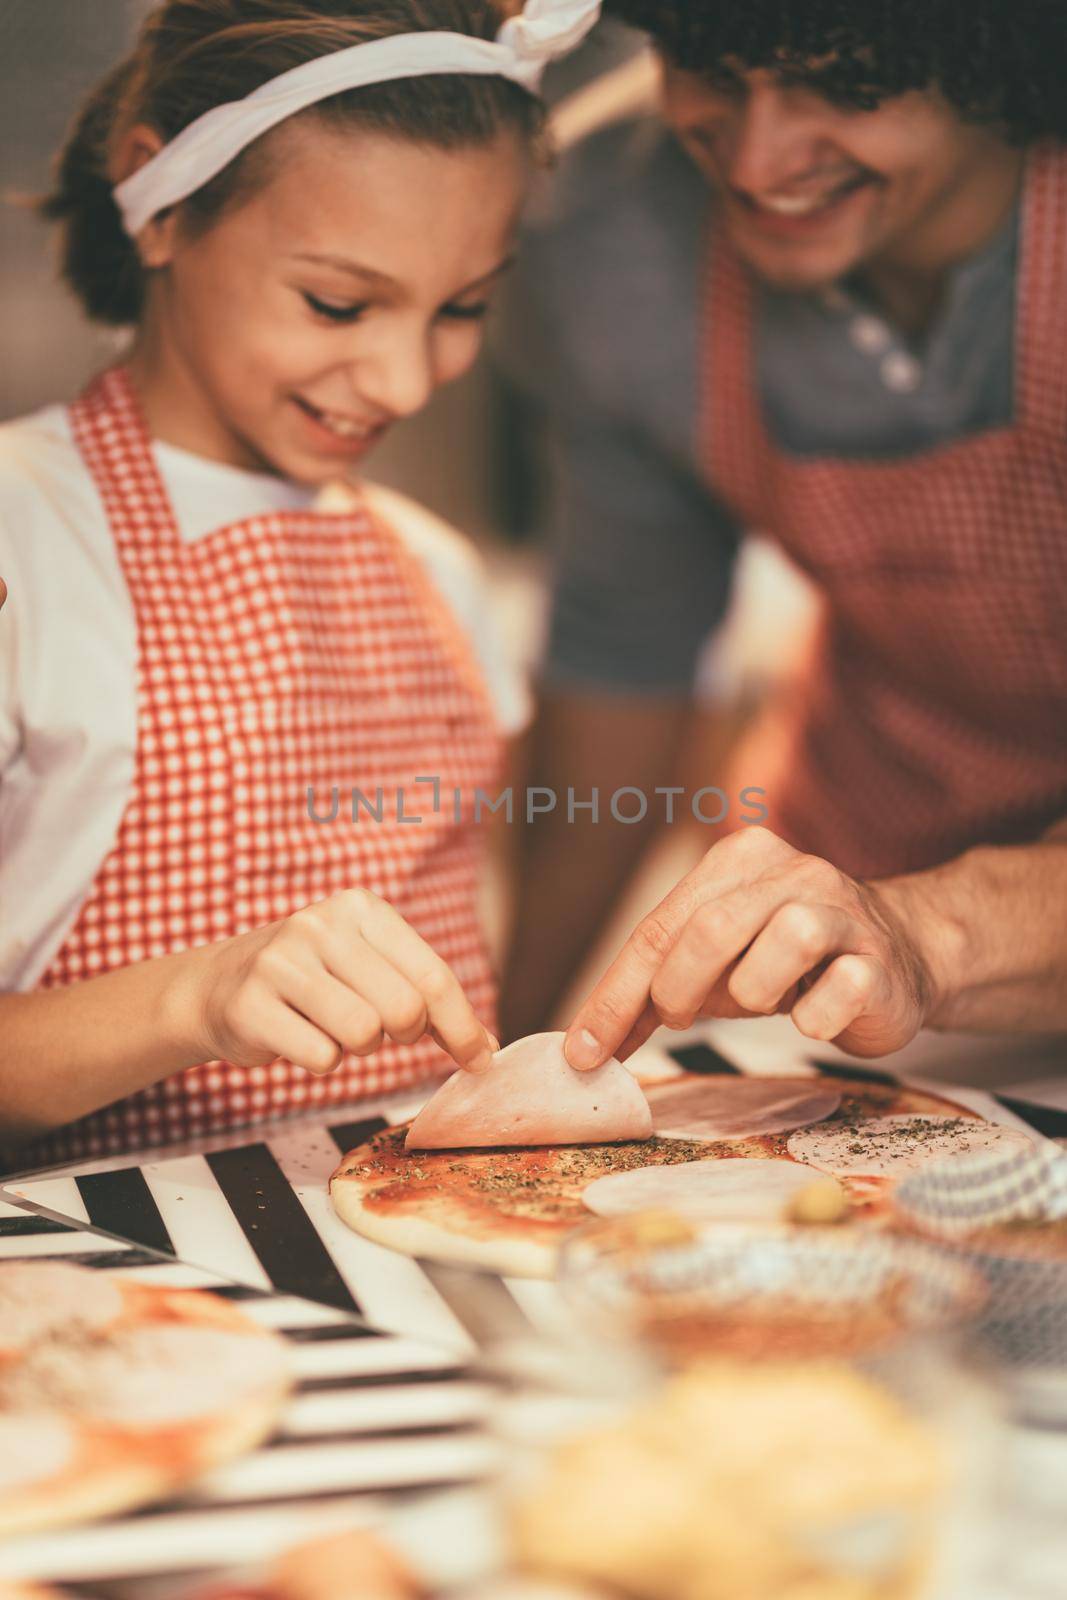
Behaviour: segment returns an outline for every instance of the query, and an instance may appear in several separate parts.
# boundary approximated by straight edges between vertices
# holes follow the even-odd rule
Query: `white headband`
[[[128,235],[135,236],[156,213],[188,197],[218,174],[249,145],[283,120],[332,95],[392,80],[438,74],[502,75],[535,94],[547,63],[575,47],[597,22],[602,0],[527,0],[523,14],[506,20],[493,41],[441,30],[402,34],[358,44],[315,59],[270,80],[243,99],[215,107],[193,122],[135,173],[113,190]]]

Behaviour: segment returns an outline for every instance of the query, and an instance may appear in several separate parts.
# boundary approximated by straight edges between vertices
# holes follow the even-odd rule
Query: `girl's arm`
[[[281,1055],[317,1075],[335,1070],[345,1052],[372,1054],[387,1037],[409,1045],[429,1032],[460,1066],[483,1071],[496,1044],[478,1019],[451,970],[392,907],[368,891],[347,890],[263,928],[218,943],[136,964],[63,988],[0,997],[0,1132],[9,1139],[35,1137],[185,1068],[218,1058],[245,1067],[263,1066]]]

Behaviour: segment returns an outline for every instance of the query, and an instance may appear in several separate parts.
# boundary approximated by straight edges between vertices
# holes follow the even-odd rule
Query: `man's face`
[[[719,88],[703,77],[668,66],[665,70],[665,115],[684,145],[722,197],[724,218],[736,250],[756,272],[779,287],[800,291],[826,285],[865,264],[881,259],[920,266],[930,230],[944,231],[945,206],[973,184],[996,141],[990,131],[968,124],[935,92],[911,92],[886,100],[873,112],[842,108],[805,86],[784,82],[765,69],[737,73],[736,87]]]

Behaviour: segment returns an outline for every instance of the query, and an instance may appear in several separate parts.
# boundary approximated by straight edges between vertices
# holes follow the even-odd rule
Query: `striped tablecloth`
[[[421,1264],[355,1235],[336,1218],[329,1203],[328,1181],[341,1156],[382,1127],[409,1119],[423,1098],[409,1095],[359,1107],[348,1120],[299,1119],[122,1162],[116,1158],[6,1181],[0,1197],[30,1202],[53,1216],[87,1224],[260,1290],[275,1289],[360,1316],[379,1329],[420,1337],[468,1355],[478,1330],[468,1325],[463,1298],[441,1292],[448,1279]],[[685,1070],[749,1075],[826,1073],[895,1084],[895,1075],[839,1056],[811,1056],[797,1033],[791,1053],[783,1052],[781,1031],[771,1028],[764,1046],[760,1030],[711,1024],[667,1051],[653,1042],[630,1062],[639,1076],[656,1077]],[[901,1080],[948,1095],[993,1119],[1054,1136],[1067,1133],[1067,1112],[1027,1104],[1007,1096],[901,1075]],[[515,1316],[541,1326],[557,1323],[559,1310],[552,1284],[504,1278],[496,1282],[500,1318]]]
[[[62,1259],[174,1288],[205,1288],[240,1305],[246,1316],[281,1333],[290,1342],[297,1383],[275,1434],[263,1447],[202,1478],[194,1490],[172,1501],[80,1528],[0,1543],[0,1579],[34,1578],[79,1585],[104,1583],[109,1596],[164,1594],[189,1585],[192,1575],[263,1560],[293,1543],[354,1525],[384,1526],[432,1580],[470,1569],[485,1558],[477,1547],[485,1519],[477,1489],[494,1459],[485,1426],[488,1389],[448,1350],[421,1340],[378,1333],[345,1311],[277,1292],[232,1283],[150,1251],[4,1205],[0,1207],[0,1261]]]
[[[552,1284],[479,1275],[476,1296],[463,1291],[460,1275],[394,1254],[349,1232],[332,1214],[325,1185],[341,1154],[381,1126],[407,1119],[418,1102],[408,1099],[363,1106],[352,1121],[296,1121],[119,1164],[113,1160],[9,1181],[0,1210],[0,1259],[64,1256],[168,1285],[211,1288],[292,1341],[299,1385],[276,1434],[263,1448],[215,1472],[183,1498],[120,1519],[0,1545],[0,1576],[99,1586],[109,1600],[169,1600],[193,1575],[264,1559],[294,1542],[356,1524],[384,1526],[409,1559],[436,1585],[474,1575],[492,1564],[493,1531],[483,1484],[496,1459],[486,1423],[490,1394],[471,1364],[484,1320],[516,1330],[556,1325],[561,1313]],[[780,1047],[761,1051],[746,1034],[746,1061],[726,1058],[717,1035],[706,1033],[665,1052],[649,1045],[635,1064],[643,1075],[690,1071],[809,1075],[817,1071],[896,1082],[892,1075],[839,1059],[783,1058]],[[1054,1136],[1067,1132],[1067,1116],[987,1093],[927,1083],[988,1116]],[[1067,1470],[1062,1441],[1026,1436],[1026,1451],[1047,1447],[1052,1456],[1041,1472]],[[1019,1546],[1034,1551],[1048,1542],[1027,1533]],[[1004,1600],[999,1589],[972,1600]],[[1019,1476],[1034,1477],[1029,1454]]]

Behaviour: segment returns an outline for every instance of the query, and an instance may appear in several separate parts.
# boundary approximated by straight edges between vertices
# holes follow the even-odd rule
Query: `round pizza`
[[[288,1352],[279,1336],[263,1330],[223,1300],[204,1291],[167,1289],[62,1262],[17,1261],[0,1265],[0,1537],[37,1531],[131,1508],[170,1493],[208,1469],[259,1444],[273,1429],[290,1387]]]
[[[331,1179],[331,1201],[342,1220],[360,1234],[406,1254],[485,1267],[513,1276],[550,1277],[564,1236],[597,1213],[612,1216],[651,1209],[668,1210],[698,1221],[769,1221],[792,1216],[809,1184],[824,1208],[827,1185],[841,1187],[842,1210],[854,1217],[879,1216],[894,1178],[923,1161],[1002,1143],[1027,1142],[1025,1134],[984,1121],[977,1113],[932,1094],[899,1085],[825,1076],[777,1078],[687,1074],[643,1086],[653,1124],[649,1136],[594,1143],[535,1143],[533,1117],[529,1144],[489,1148],[481,1121],[475,1148],[463,1147],[463,1121],[449,1130],[453,1147],[413,1148],[418,1122],[381,1131],[345,1156]],[[477,1080],[470,1080],[463,1093],[477,1093]]]

